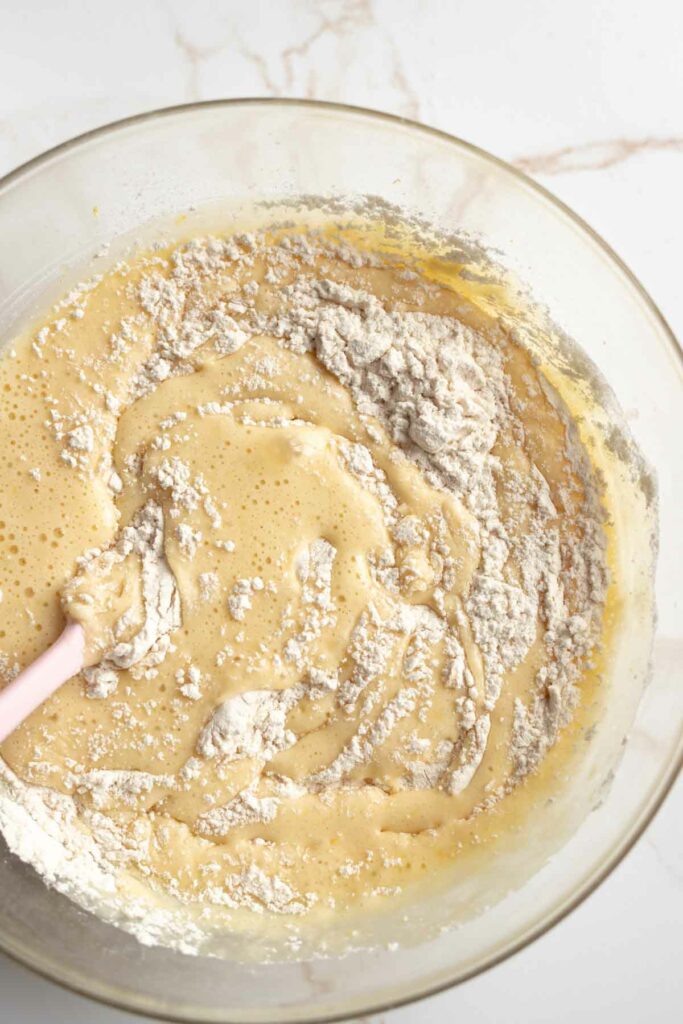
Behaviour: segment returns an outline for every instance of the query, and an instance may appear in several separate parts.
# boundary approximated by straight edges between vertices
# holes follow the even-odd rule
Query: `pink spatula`
[[[0,743],[4,740],[21,722],[59,687],[83,668],[85,639],[82,625],[69,620],[58,640],[0,692]]]

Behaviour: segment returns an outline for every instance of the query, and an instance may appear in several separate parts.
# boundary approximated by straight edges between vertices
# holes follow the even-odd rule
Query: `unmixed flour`
[[[466,844],[481,842],[476,823],[541,764],[575,710],[592,652],[600,641],[606,584],[604,532],[596,477],[569,414],[527,355],[495,322],[485,322],[454,293],[387,259],[303,233],[272,239],[259,234],[197,240],[125,262],[73,296],[74,318],[67,302],[25,347],[25,386],[55,447],[25,478],[39,498],[55,459],[74,508],[97,522],[102,542],[81,554],[74,579],[63,587],[84,519],[54,530],[53,594],[87,627],[90,668],[53,699],[61,739],[45,716],[24,726],[7,752],[0,790],[0,824],[11,848],[74,899],[146,940],[199,949],[211,910],[226,927],[241,927],[241,913],[299,918],[393,898]],[[109,321],[106,351],[88,318],[100,301],[121,314]],[[25,660],[27,648],[3,650],[0,668]],[[21,596],[13,596],[17,636],[27,629]],[[133,878],[149,895],[132,898],[125,880]],[[198,929],[192,908],[205,915]]]

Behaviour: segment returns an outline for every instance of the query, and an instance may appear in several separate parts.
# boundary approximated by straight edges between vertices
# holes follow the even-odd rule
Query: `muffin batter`
[[[5,682],[57,637],[66,614],[84,623],[89,667],[60,690],[3,744],[1,822],[7,830],[8,807],[20,805],[65,847],[97,863],[92,895],[67,887],[58,871],[49,878],[97,911],[97,886],[109,879],[125,922],[131,885],[220,914],[315,915],[378,906],[453,859],[476,823],[540,765],[572,713],[602,626],[606,578],[602,516],[593,472],[563,404],[521,346],[455,292],[391,261],[304,233],[199,239],[132,258],[68,294],[41,328],[18,340],[0,364],[3,440],[0,446],[0,585],[3,591],[0,669]]]

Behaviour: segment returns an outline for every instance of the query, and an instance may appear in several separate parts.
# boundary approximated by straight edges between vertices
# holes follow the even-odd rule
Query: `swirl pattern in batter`
[[[125,917],[125,877],[193,906],[291,916],[376,906],[453,858],[478,817],[489,812],[542,762],[573,713],[591,654],[601,638],[606,583],[605,540],[595,474],[561,400],[520,345],[455,292],[387,259],[303,233],[201,239],[135,257],[71,293],[40,330],[19,340],[0,366],[10,422],[1,447],[3,669],[7,679],[57,635],[65,613],[82,621],[87,631],[89,668],[63,688],[3,745],[4,800],[46,808],[66,844],[82,841],[117,888]]]

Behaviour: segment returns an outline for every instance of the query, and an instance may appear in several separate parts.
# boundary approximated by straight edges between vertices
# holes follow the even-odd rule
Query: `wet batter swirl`
[[[591,653],[600,638],[606,578],[602,515],[593,471],[564,405],[521,347],[456,293],[392,262],[303,234],[197,239],[123,263],[69,295],[42,328],[19,340],[0,366],[5,395],[1,500],[2,669],[7,679],[55,637],[66,613],[84,622],[90,663],[3,745],[5,800],[42,803],[65,834],[80,835],[103,873],[113,876],[125,919],[125,876],[188,904],[296,916],[385,901],[452,858],[476,822],[540,765],[575,707]]]

